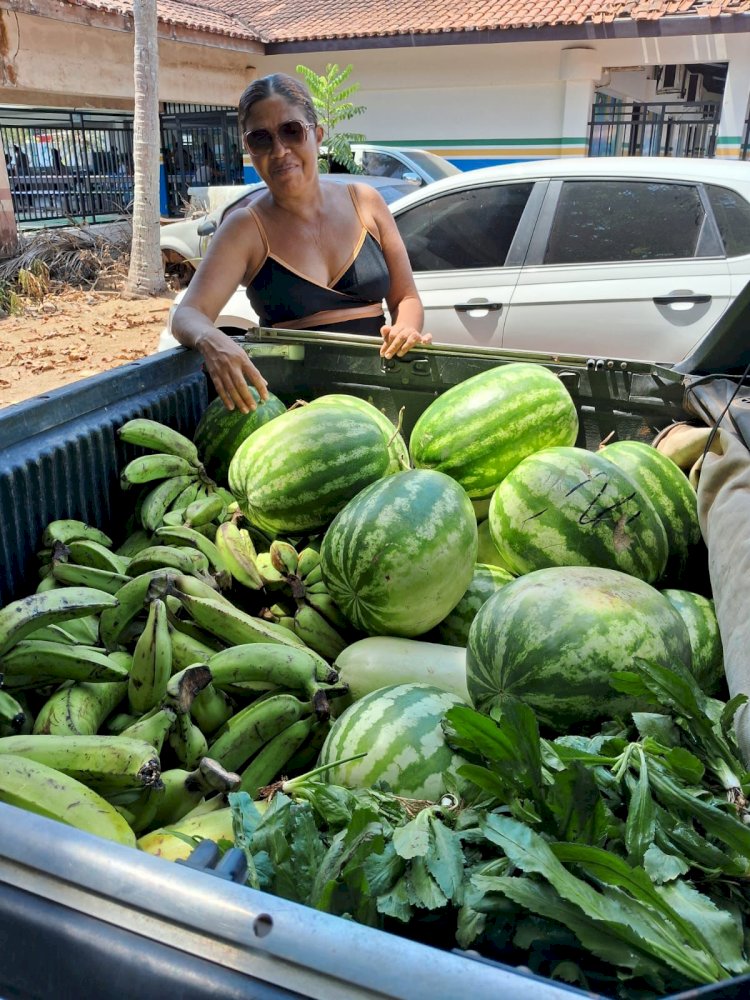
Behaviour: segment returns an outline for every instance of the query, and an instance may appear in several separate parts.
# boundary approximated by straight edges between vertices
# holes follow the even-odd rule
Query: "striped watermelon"
[[[599,454],[616,464],[627,473],[652,502],[660,516],[666,532],[670,558],[675,560],[677,571],[686,564],[691,546],[702,540],[697,509],[697,496],[686,475],[671,459],[650,445],[640,441],[617,441],[603,448]]]
[[[499,552],[491,537],[489,520],[484,520],[478,524],[478,540],[477,563],[501,568],[511,573],[510,568],[506,565],[505,561]]]
[[[210,474],[221,484],[226,484],[231,459],[241,443],[262,425],[285,412],[286,408],[280,399],[270,393],[267,400],[261,404],[256,389],[249,387],[252,395],[258,405],[255,411],[245,414],[238,410],[227,410],[220,398],[214,399],[204,412],[195,430],[194,440],[201,458]]]
[[[713,601],[699,594],[677,589],[663,589],[662,593],[670,602],[680,615],[685,623],[689,634],[692,654],[692,672],[701,688],[708,694],[717,694],[725,680],[722,643]]]
[[[462,485],[471,498],[488,498],[500,482],[526,456],[542,448],[558,445],[572,445],[577,438],[578,420],[573,401],[562,383],[552,372],[540,365],[525,363],[512,363],[493,368],[467,379],[439,396],[419,417],[410,438],[410,450],[415,467],[439,470],[453,477]]]
[[[365,487],[387,474],[391,460],[379,422],[352,407],[332,406],[305,406],[290,410],[260,428],[240,446],[230,464],[229,485],[243,512],[253,525],[272,535],[314,532],[324,528],[345,504]]]
[[[355,626],[370,635],[420,636],[440,622],[462,597],[472,577],[477,549],[477,528],[471,504],[464,490],[453,480],[442,473],[428,470],[412,470],[394,474],[367,487],[345,506],[327,530],[321,548],[322,575],[332,599]]]
[[[614,570],[588,567],[555,567],[530,573],[507,584],[483,605],[471,626],[467,651],[467,685],[475,707],[488,713],[501,707],[505,699],[516,697],[528,704],[542,722],[561,734],[632,709],[633,703],[610,686],[612,672],[633,669],[634,658],[642,658],[682,672],[690,671],[691,653],[688,631],[680,615],[661,593],[642,580]]]
[[[499,589],[515,578],[507,571],[496,566],[476,564],[471,582],[462,598],[442,622],[435,628],[435,636],[438,642],[453,646],[467,646],[470,627],[480,608]]]
[[[365,757],[333,768],[324,774],[329,782],[352,788],[369,788],[382,781],[387,782],[393,792],[404,797],[437,801],[446,790],[445,774],[455,775],[464,760],[447,746],[441,724],[446,710],[463,703],[457,696],[428,684],[412,683],[388,686],[372,692],[350,706],[333,724],[320,753],[318,765],[327,764],[365,752]]]
[[[388,473],[407,470],[411,467],[411,463],[407,446],[400,432],[387,416],[382,411],[366,400],[352,395],[340,393],[321,396],[312,401],[309,405],[338,405],[349,406],[368,414],[380,423],[391,457],[391,465]]]
[[[556,447],[543,450],[524,459],[506,478],[493,495],[489,519],[491,537],[511,571],[519,575],[550,566],[597,566],[620,570],[650,582],[657,580],[665,569],[668,549],[666,533],[659,516],[651,501],[620,468],[600,455],[580,448]]]

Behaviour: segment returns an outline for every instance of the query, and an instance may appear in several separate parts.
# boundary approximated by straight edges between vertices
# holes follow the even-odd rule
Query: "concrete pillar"
[[[740,155],[740,151],[750,100],[750,61],[747,57],[747,52],[733,51],[734,46],[728,46],[728,63],[726,84],[722,103],[716,150],[716,156],[738,159]]]
[[[0,254],[10,254],[18,247],[18,232],[7,167],[5,153],[0,138]]]
[[[596,82],[602,75],[601,57],[594,49],[587,47],[572,47],[561,50],[560,77],[564,84],[564,90],[561,127],[561,155],[585,155],[588,147],[588,123],[591,116]]]

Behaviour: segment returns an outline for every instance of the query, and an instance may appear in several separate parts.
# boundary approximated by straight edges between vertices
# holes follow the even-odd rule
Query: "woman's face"
[[[253,164],[259,175],[272,190],[293,190],[300,184],[318,175],[318,148],[323,134],[320,126],[305,128],[302,143],[296,144],[289,139],[285,141],[279,137],[278,130],[285,123],[292,121],[306,121],[304,111],[301,107],[278,95],[274,95],[255,104],[245,122],[244,131],[263,129],[273,137],[271,149],[258,151],[250,149],[243,135],[245,145],[251,153]]]

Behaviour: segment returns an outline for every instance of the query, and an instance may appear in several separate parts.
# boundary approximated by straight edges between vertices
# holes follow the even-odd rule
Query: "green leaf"
[[[650,879],[655,883],[659,884],[671,881],[688,872],[690,867],[688,863],[683,856],[678,854],[666,853],[653,842],[645,852],[643,862],[644,868]]]
[[[410,920],[413,911],[409,896],[409,892],[405,878],[401,878],[390,892],[377,897],[377,909],[381,914],[392,917],[406,923]]]
[[[685,943],[675,929],[663,919],[663,913],[658,913],[637,899],[618,892],[611,888],[605,893],[600,892],[568,871],[560,862],[546,842],[530,829],[509,818],[493,815],[488,818],[483,829],[489,840],[499,845],[518,868],[528,873],[538,873],[546,878],[562,898],[574,903],[591,918],[602,921],[608,928],[633,946],[638,945],[695,982],[708,983],[722,977],[721,970],[708,954],[685,948]],[[578,860],[585,851],[586,865],[589,869],[598,857],[597,878],[613,866],[618,877],[622,877],[623,869],[631,876],[633,871],[621,862],[619,869],[615,867],[619,860],[609,852],[590,847],[576,847],[570,844],[560,844],[555,847],[566,857]],[[631,884],[645,883],[654,892],[643,871],[630,879]]]
[[[410,865],[405,879],[410,902],[423,909],[438,909],[446,905],[448,901],[446,896],[430,873],[424,858],[420,857],[414,859]]]
[[[460,890],[464,876],[464,858],[459,836],[432,814],[429,818],[431,837],[431,848],[425,859],[425,865],[448,900],[455,900]]]
[[[692,925],[710,952],[725,969],[736,975],[750,973],[750,966],[743,954],[743,930],[741,920],[724,908],[719,908],[710,898],[683,881],[677,881],[666,885],[658,886],[657,891],[673,910],[679,913],[684,921]]]
[[[641,749],[640,754],[642,762],[637,780],[628,782],[631,791],[625,827],[625,841],[629,862],[634,865],[641,865],[646,851],[653,841],[655,829],[655,810],[650,788],[645,754]]]
[[[692,753],[681,747],[676,747],[669,750],[661,759],[664,765],[678,778],[691,785],[699,785],[703,779],[705,772],[705,768],[701,761]]]
[[[366,858],[362,866],[368,885],[370,894],[374,897],[390,892],[406,870],[406,863],[397,853],[391,841],[387,841],[382,852],[377,854],[373,853]]]
[[[487,915],[477,911],[465,904],[459,909],[457,921],[456,940],[459,947],[463,949],[468,949],[483,935],[487,922]]]
[[[679,745],[680,740],[679,730],[670,716],[658,713],[632,712],[632,719],[641,738],[651,737],[666,747]]]

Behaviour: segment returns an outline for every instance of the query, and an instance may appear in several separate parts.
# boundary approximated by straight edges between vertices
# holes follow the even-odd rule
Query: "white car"
[[[425,310],[425,328],[438,343],[615,359],[675,363],[688,355],[750,278],[750,163],[709,159],[612,157],[541,160],[468,171],[420,189],[390,205],[407,248]],[[258,324],[243,288],[237,289],[219,316],[216,325],[236,335]],[[165,330],[159,349],[175,343]]]

